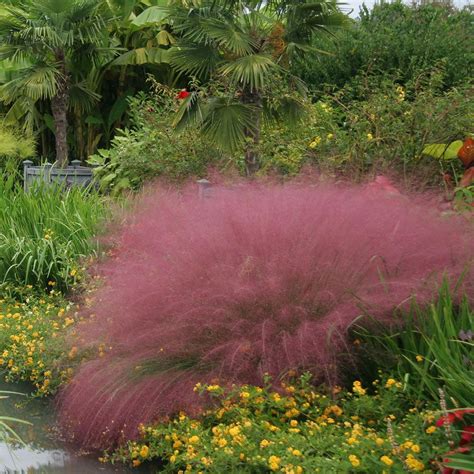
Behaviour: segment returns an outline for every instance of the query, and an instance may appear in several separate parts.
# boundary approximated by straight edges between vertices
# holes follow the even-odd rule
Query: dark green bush
[[[368,73],[372,74],[397,72],[402,85],[414,79],[422,72],[434,66],[444,64],[446,69],[443,85],[446,89],[463,83],[471,79],[474,60],[474,25],[472,12],[468,9],[456,10],[429,5],[421,6],[412,6],[398,2],[376,4],[370,11],[365,7],[361,8],[360,17],[349,28],[337,31],[335,38],[321,37],[315,40],[314,46],[321,50],[330,52],[332,55],[308,55],[294,65],[293,71],[304,79],[313,90],[320,91],[326,86],[335,89],[343,86],[359,73]]]

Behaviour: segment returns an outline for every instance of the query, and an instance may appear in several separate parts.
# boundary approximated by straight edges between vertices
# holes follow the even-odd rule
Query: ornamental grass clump
[[[316,381],[336,382],[347,364],[346,328],[364,313],[390,324],[394,309],[405,306],[414,294],[419,304],[430,301],[443,274],[449,279],[458,278],[472,254],[462,223],[453,218],[441,219],[428,207],[380,192],[290,185],[278,186],[243,185],[214,190],[210,198],[199,199],[195,190],[187,189],[179,193],[159,190],[144,198],[141,206],[118,236],[114,256],[98,266],[104,280],[88,310],[93,316],[78,330],[85,350],[91,345],[104,347],[100,357],[84,362],[60,399],[62,420],[78,443],[92,447],[106,447],[137,435],[137,426],[184,410],[190,414],[198,412],[204,404],[192,389],[196,383],[259,384],[266,373],[276,380],[290,370],[311,371]]]

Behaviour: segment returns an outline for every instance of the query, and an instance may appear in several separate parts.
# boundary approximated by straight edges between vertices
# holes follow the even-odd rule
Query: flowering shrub
[[[360,179],[367,173],[388,170],[403,176],[407,182],[413,180],[418,187],[423,184],[441,183],[444,172],[461,171],[460,163],[456,163],[454,168],[447,162],[435,162],[430,158],[423,159],[423,150],[427,144],[449,142],[464,138],[472,128],[472,109],[469,99],[469,86],[444,92],[439,90],[442,73],[434,69],[430,75],[420,77],[403,87],[393,77],[360,77],[351,85],[325,98],[318,110],[317,129],[315,134],[307,137],[308,157],[325,171]],[[359,96],[359,100],[354,100],[354,95]]]
[[[192,413],[202,409],[202,400],[191,390],[195,383],[218,379],[221,383],[260,384],[264,373],[277,377],[289,370],[311,371],[317,380],[333,383],[342,377],[341,367],[351,368],[346,341],[346,329],[358,316],[368,313],[379,320],[390,322],[394,308],[406,305],[415,292],[421,305],[431,299],[443,271],[452,276],[461,272],[472,253],[472,247],[464,239],[464,229],[456,219],[441,220],[427,207],[379,192],[289,186],[241,186],[214,189],[212,198],[199,199],[195,189],[184,190],[180,193],[157,191],[148,195],[119,237],[114,257],[99,266],[106,283],[96,294],[90,310],[95,317],[84,324],[80,332],[79,344],[106,346],[103,356],[84,363],[62,395],[62,419],[79,443],[104,447],[117,442],[123,436],[136,436],[137,425],[184,410]]]
[[[181,91],[177,94],[172,90],[164,88],[149,96],[141,94],[130,100],[130,118],[132,125],[129,129],[117,130],[109,149],[101,149],[87,161],[95,166],[95,174],[103,188],[117,194],[126,190],[137,190],[148,180],[162,176],[170,180],[182,180],[192,176],[202,175],[208,166],[215,164],[220,157],[216,147],[191,130],[179,134],[173,127],[173,122],[179,102],[189,95],[189,91]]]
[[[136,466],[151,460],[160,461],[164,472],[279,472],[296,474],[320,472],[423,472],[439,470],[442,452],[448,447],[448,441],[441,428],[434,425],[435,413],[420,404],[411,405],[406,397],[401,383],[391,378],[374,381],[371,387],[363,387],[360,381],[354,382],[352,391],[344,391],[337,387],[330,393],[315,389],[308,383],[311,376],[305,375],[298,380],[282,382],[277,391],[272,390],[274,384],[268,383],[263,386],[234,386],[228,390],[218,385],[197,385],[195,389],[202,397],[212,399],[216,405],[195,420],[184,413],[165,423],[140,427],[140,440],[129,442],[114,452],[105,455],[103,461],[126,462]]]
[[[53,290],[48,294],[37,296],[31,288],[24,288],[23,293],[23,299],[19,301],[7,296],[0,300],[0,370],[6,382],[18,382],[23,381],[31,383],[34,387],[36,396],[50,395],[55,392],[61,384],[69,380],[72,374],[71,363],[75,353],[65,347],[64,334],[73,326],[75,321],[70,315],[71,303],[66,302],[62,296]],[[15,294],[20,290],[15,289]]]

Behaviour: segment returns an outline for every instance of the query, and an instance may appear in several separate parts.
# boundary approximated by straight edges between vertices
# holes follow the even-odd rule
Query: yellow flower
[[[240,428],[237,426],[235,426],[229,429],[229,434],[234,437],[238,435],[240,432]]]
[[[347,441],[348,444],[353,445],[351,444],[355,444],[357,443],[357,439],[353,437],[350,437]]]
[[[385,455],[380,458],[380,459],[383,463],[389,466],[391,466],[394,462],[391,458]]]
[[[279,468],[281,460],[282,459],[274,455],[273,455],[268,458],[268,462],[269,468],[273,471],[277,471]]]
[[[302,452],[301,451],[297,449],[293,449],[292,453],[293,455],[298,457],[301,456],[302,456]]]
[[[422,362],[424,358],[422,357],[424,356],[418,355],[416,357],[416,361],[418,362]]]
[[[424,469],[424,464],[413,456],[412,454],[408,454],[405,460],[405,464],[411,469],[417,471],[423,471]]]
[[[309,147],[313,149],[317,147],[321,142],[322,141],[321,137],[318,136],[313,139],[313,140],[309,145]]]
[[[140,466],[141,462],[140,461],[135,459],[135,460],[132,461],[132,463],[133,467],[137,467]]]
[[[292,427],[296,427],[298,425],[298,421],[296,420],[292,420],[291,419],[290,424]]]
[[[225,447],[227,444],[227,440],[223,438],[219,438],[221,439],[218,439],[217,443],[219,447]]]
[[[271,442],[265,439],[263,439],[260,443],[260,447],[263,448],[264,448],[268,447],[271,443]]]
[[[431,434],[435,432],[436,431],[436,427],[435,426],[431,426],[429,427],[424,431],[428,434]]]
[[[250,398],[250,393],[246,391],[242,392],[241,391],[240,396],[241,398],[246,399]]]
[[[190,437],[188,441],[190,445],[191,444],[194,444],[199,442],[199,437],[195,435],[194,435]]]
[[[415,444],[411,446],[411,450],[416,453],[419,453],[420,451],[420,446],[416,444]]]
[[[147,445],[143,445],[140,451],[140,456],[145,458],[146,457],[148,456],[149,450],[148,446]]]
[[[382,438],[378,437],[375,439],[375,443],[379,446],[383,445],[385,441]]]
[[[334,134],[333,133],[329,133],[328,135],[327,133],[327,139],[330,140],[334,138]]]
[[[356,455],[349,455],[349,460],[353,467],[358,467],[360,465],[360,461]]]
[[[367,140],[369,141],[373,140],[373,135],[371,133],[367,133]]]
[[[391,378],[389,378],[386,383],[385,386],[387,388],[389,388],[395,385],[396,387],[397,381],[395,379]]]
[[[353,389],[352,389],[354,393],[361,396],[366,394],[366,391],[363,387],[362,389],[362,385],[360,381],[354,381],[353,385]]]

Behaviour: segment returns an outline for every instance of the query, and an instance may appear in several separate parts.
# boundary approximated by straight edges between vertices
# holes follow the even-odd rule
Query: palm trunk
[[[245,160],[246,172],[249,177],[254,174],[260,169],[260,162],[258,148],[260,141],[260,128],[261,100],[262,102],[260,92],[247,90],[242,93],[241,98],[242,102],[245,104],[251,105],[255,107],[254,118],[254,127],[245,129],[245,135],[247,139],[244,152]]]
[[[61,75],[57,85],[57,93],[51,100],[51,107],[55,125],[56,160],[60,167],[66,167],[68,164],[68,156],[67,133],[68,124],[67,119],[67,114],[69,103],[69,79],[66,68],[64,52],[62,51],[56,51],[56,59],[59,64]]]

